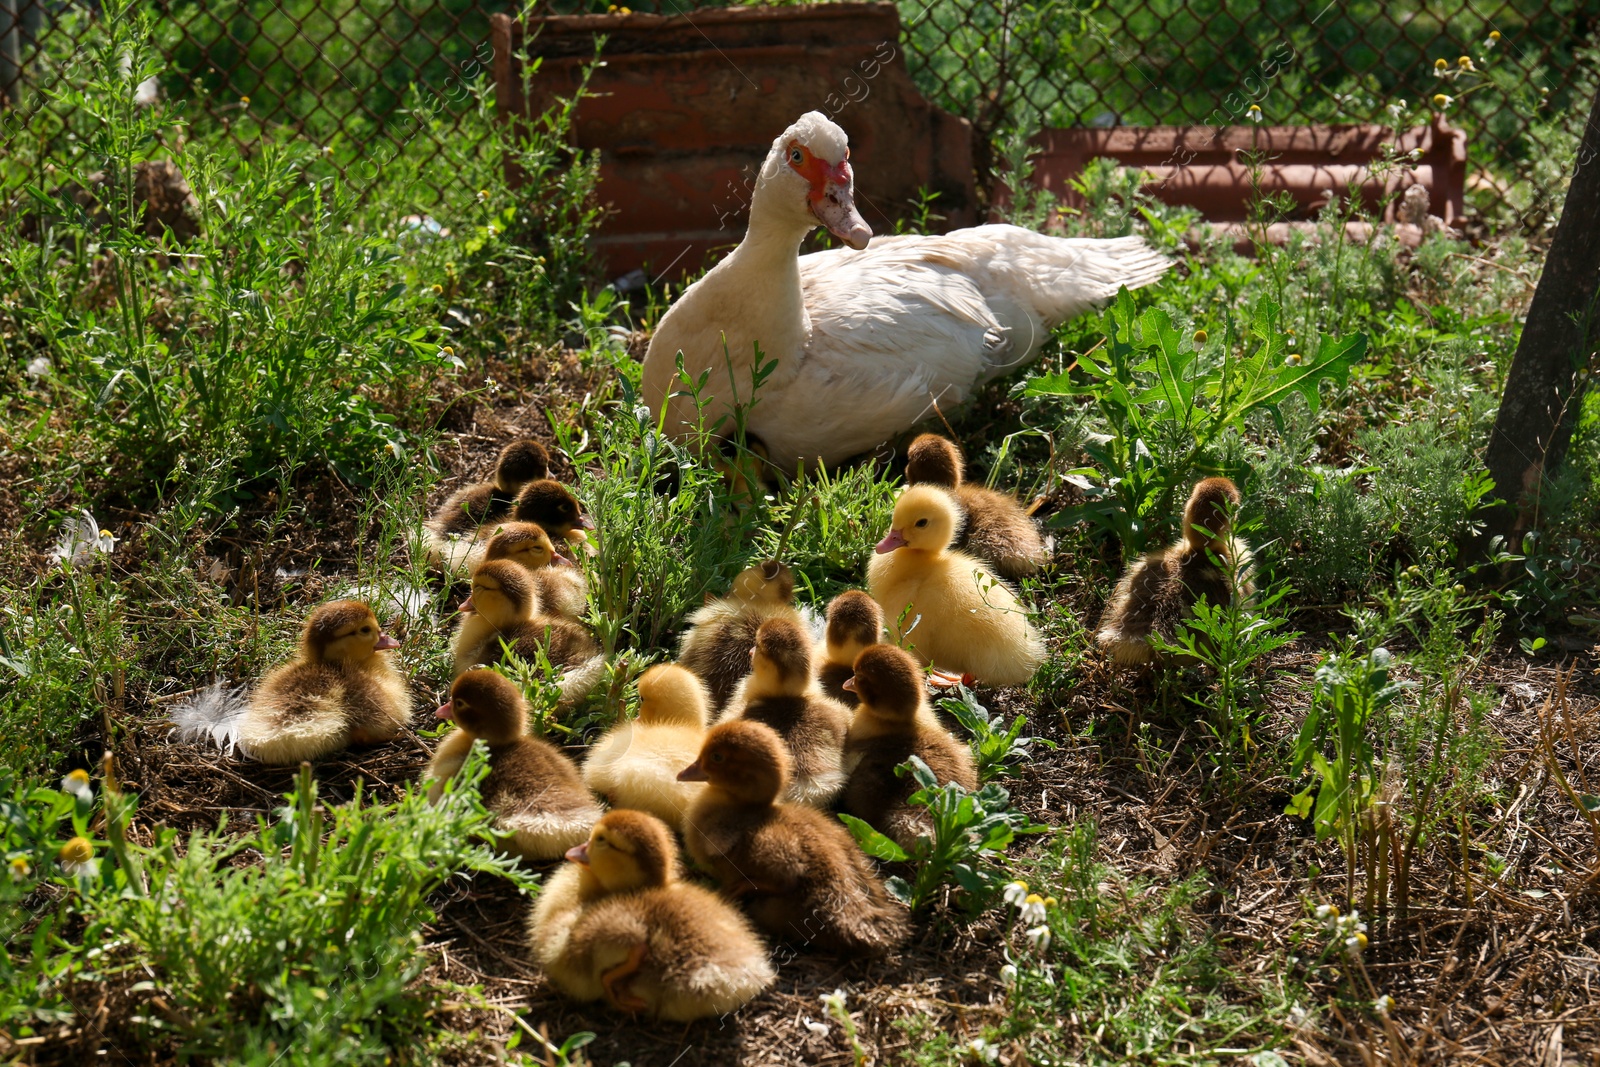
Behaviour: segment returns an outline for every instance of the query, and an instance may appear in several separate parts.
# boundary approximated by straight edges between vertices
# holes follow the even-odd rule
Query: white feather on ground
[[[103,530],[89,511],[83,509],[78,515],[70,518],[63,524],[58,542],[49,557],[52,563],[70,562],[76,566],[83,566],[91,562],[96,555],[109,555],[113,550],[116,538],[108,532]]]
[[[431,613],[433,597],[429,591],[402,581],[381,584],[361,583],[350,586],[341,592],[341,597],[366,602],[382,622],[401,616],[413,623],[424,621]]]
[[[174,725],[173,735],[177,740],[190,743],[210,743],[231,756],[235,750],[245,751],[238,738],[240,722],[249,703],[247,686],[219,681],[171,707],[169,715]]]

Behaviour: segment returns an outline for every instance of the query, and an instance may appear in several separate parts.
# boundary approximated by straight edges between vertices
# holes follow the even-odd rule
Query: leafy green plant
[[[295,791],[274,822],[261,817],[254,833],[231,839],[219,831],[191,834],[181,845],[174,830],[162,831],[152,846],[127,845],[132,862],[103,870],[105,890],[86,895],[86,944],[106,946],[93,976],[103,981],[132,976],[152,998],[141,1026],[151,1041],[178,1040],[189,1054],[265,1064],[288,1049],[295,1063],[385,1063],[396,1048],[427,1041],[426,1023],[437,994],[412,986],[426,965],[418,928],[435,916],[428,896],[459,872],[476,871],[507,877],[526,889],[532,880],[476,839],[492,835],[493,819],[482,806],[476,787],[488,770],[480,744],[434,805],[415,787],[394,804],[369,804],[358,791],[350,804],[321,810],[309,768],[303,765]],[[261,857],[258,863],[230,862],[251,854]]]
[[[915,756],[897,768],[897,774],[913,776],[919,788],[909,797],[909,803],[925,807],[933,820],[933,836],[921,836],[909,851],[856,817],[840,814],[865,853],[883,861],[912,863],[916,869],[910,881],[897,876],[888,879],[887,889],[915,911],[924,910],[947,883],[954,881],[964,910],[973,915],[983,910],[1005,885],[1005,873],[995,862],[1019,834],[1038,833],[1045,828],[1031,823],[1025,815],[1008,810],[1009,792],[992,782],[973,793],[952,782],[941,786],[926,764]]]
[[[1133,296],[1124,288],[1104,316],[1105,343],[1076,357],[1077,376],[1069,370],[1034,378],[1026,385],[1026,396],[1087,396],[1098,407],[1107,435],[1084,446],[1099,467],[1072,471],[1075,476],[1101,479],[1089,488],[1089,502],[1061,511],[1051,522],[1058,526],[1088,519],[1116,535],[1128,556],[1143,550],[1171,520],[1178,499],[1199,473],[1220,471],[1225,434],[1239,431],[1252,411],[1274,411],[1291,396],[1299,396],[1315,409],[1322,381],[1344,382],[1350,367],[1366,350],[1365,335],[1322,339],[1313,357],[1292,351],[1277,304],[1262,300],[1241,335],[1230,318],[1221,338],[1182,337],[1169,312],[1156,307],[1138,314]]]
[[[1346,858],[1346,909],[1351,906],[1358,865],[1366,869],[1365,909],[1372,914],[1380,900],[1387,900],[1387,878],[1393,799],[1386,790],[1379,755],[1388,733],[1391,706],[1408,685],[1390,678],[1392,656],[1380,646],[1363,655],[1352,652],[1331,654],[1316,670],[1313,696],[1295,746],[1291,770],[1298,776],[1310,765],[1315,781],[1291,801],[1287,812],[1312,819],[1318,841],[1336,835]],[[1331,748],[1332,760],[1323,754]]]
[[[1008,728],[999,714],[992,714],[965,685],[959,685],[957,696],[942,699],[939,706],[954,717],[971,736],[969,740],[977,768],[980,782],[987,782],[993,778],[1011,772],[1013,764],[1028,758],[1035,744],[1053,750],[1057,745],[1048,739],[1023,736],[1021,732],[1027,723],[1027,716],[1018,714]]]

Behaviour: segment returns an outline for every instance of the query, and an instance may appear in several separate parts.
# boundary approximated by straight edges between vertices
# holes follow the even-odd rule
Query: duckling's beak
[[[897,529],[891,529],[889,533],[878,543],[875,549],[877,554],[885,554],[906,546],[908,543],[902,532]]]
[[[699,761],[695,761],[678,774],[677,780],[687,782],[703,782],[709,780]]]
[[[843,682],[841,688],[846,691],[855,692],[857,691],[856,679],[853,676]]]
[[[446,702],[436,709],[434,715],[437,720],[454,722],[452,703]]]
[[[470,613],[475,610],[471,595],[457,608],[457,613]]]
[[[552,551],[552,566],[564,566],[568,567],[575,566],[573,562],[557,552]]]
[[[592,519],[585,514],[580,514],[577,524],[580,529],[592,531],[597,529]]]
[[[384,633],[380,633],[379,637],[374,647],[375,652],[397,648],[401,646],[401,642],[391,635]]]
[[[589,865],[589,851],[588,842],[585,842],[570,849],[564,854],[566,859],[570,861],[586,867]]]

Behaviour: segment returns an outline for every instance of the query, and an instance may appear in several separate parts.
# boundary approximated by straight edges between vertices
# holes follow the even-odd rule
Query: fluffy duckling
[[[411,717],[411,699],[407,681],[382,652],[399,646],[398,640],[384,633],[368,604],[344,599],[319,606],[303,626],[298,655],[266,675],[252,693],[237,723],[237,742],[251,757],[268,764],[292,764],[324,757],[353,744],[370,744],[394,738]]]
[[[818,681],[824,694],[849,708],[857,707],[858,695],[844,686],[853,675],[855,660],[862,650],[880,641],[883,627],[882,609],[866,592],[851,589],[834,598],[828,605],[825,638],[825,655],[818,667]]]
[[[546,609],[575,620],[581,620],[587,608],[587,584],[582,570],[557,551],[546,531],[535,523],[513,521],[501,525],[484,548],[483,561],[508,559],[519,564],[533,576],[540,602]]]
[[[687,618],[692,627],[682,637],[678,662],[699,676],[709,690],[712,712],[720,712],[750,670],[756,632],[766,619],[782,618],[801,623],[801,616],[792,604],[794,580],[789,568],[776,561],[768,561],[740,572],[728,596],[710,600]]]
[[[675,829],[681,826],[685,812],[703,786],[677,780],[678,771],[695,759],[702,745],[708,722],[707,696],[703,685],[693,673],[676,664],[659,664],[648,669],[637,681],[640,703],[637,719],[617,725],[594,745],[583,770],[588,787],[605,797],[612,807],[643,810],[662,819]]]
[[[660,820],[639,811],[617,810],[602,817],[586,841],[565,853],[571,864],[553,874],[539,895],[528,924],[530,944],[553,985],[577,1001],[605,1000],[615,1008],[680,1023],[733,1011],[769,987],[776,978],[763,945],[746,919],[715,894],[681,879],[672,834]]]
[[[867,571],[870,593],[883,609],[890,634],[897,643],[908,637],[920,662],[958,673],[970,674],[981,683],[995,686],[1027,683],[1045,656],[1043,641],[1028,619],[1028,612],[1008,585],[978,559],[950,548],[959,520],[959,508],[947,491],[924,485],[905,488],[897,501],[890,531],[877,546]],[[900,633],[900,619],[908,609],[906,634]]]
[[[524,659],[533,662],[542,648],[554,667],[568,668],[561,681],[561,698],[564,705],[583,698],[598,680],[605,664],[599,648],[588,631],[570,618],[542,613],[535,582],[525,569],[508,559],[485,562],[473,572],[471,596],[457,609],[464,615],[453,644],[454,666],[458,674],[476,665],[497,663],[502,657],[502,640]]]
[[[514,521],[534,523],[544,528],[550,536],[581,546],[592,556],[595,550],[588,544],[586,532],[596,528],[569,489],[552,479],[542,478],[531,482],[524,487],[512,506],[510,516]]]
[[[928,484],[948,489],[965,517],[954,547],[986,561],[1001,575],[1015,580],[1036,572],[1048,559],[1038,528],[1014,496],[964,482],[964,457],[956,444],[936,434],[926,433],[915,439],[908,450],[906,476],[907,484]]]
[[[586,840],[603,813],[585,786],[574,763],[555,746],[527,734],[527,703],[512,682],[491,670],[478,669],[461,674],[452,685],[449,702],[437,709],[436,718],[454,722],[458,728],[444,738],[428,767],[430,800],[437,801],[447,780],[460,769],[475,739],[482,738],[488,744],[490,771],[479,786],[484,806],[495,814],[499,828],[508,835],[500,844],[506,851],[528,860],[559,859],[566,850]]]
[[[913,779],[898,777],[894,769],[914,755],[924,761],[940,783],[955,782],[971,792],[979,785],[971,749],[946,731],[927,703],[925,677],[912,656],[893,645],[877,644],[862,651],[854,665],[853,678],[846,683],[860,698],[845,745],[844,762],[850,774],[841,798],[842,810],[863,820],[909,850],[918,838],[934,832],[927,810],[910,806],[907,801],[917,787]]]
[[[773,729],[785,743],[790,757],[790,780],[783,799],[825,809],[843,786],[842,750],[849,723],[849,709],[823,695],[813,675],[811,642],[805,631],[789,619],[773,618],[761,623],[750,655],[751,671],[725,709],[722,722],[737,718],[764,723]]]
[[[1252,553],[1249,546],[1232,534],[1231,518],[1241,501],[1240,492],[1231,480],[1219,476],[1197,482],[1185,507],[1181,538],[1170,547],[1145,554],[1129,566],[1105,607],[1097,637],[1099,645],[1114,662],[1121,665],[1145,664],[1157,658],[1149,639],[1152,632],[1173,641],[1179,623],[1190,615],[1194,604],[1202,595],[1213,605],[1228,604],[1234,596],[1248,597],[1254,590],[1251,574]]]
[[[508,515],[519,492],[527,483],[547,477],[549,465],[548,452],[537,440],[520,438],[506,446],[500,453],[492,481],[470,485],[455,492],[437,509],[426,525],[435,555],[447,556],[456,551],[455,542],[464,538],[470,543],[480,528]]]
[[[684,823],[686,847],[696,863],[710,872],[728,894],[741,899],[757,926],[776,937],[840,954],[880,954],[901,943],[909,933],[908,915],[889,896],[847,830],[834,818],[807,806],[777,802],[789,779],[789,755],[775,731],[760,722],[735,719],[710,730],[697,760],[679,774],[682,781],[706,781],[706,789],[689,810]]]

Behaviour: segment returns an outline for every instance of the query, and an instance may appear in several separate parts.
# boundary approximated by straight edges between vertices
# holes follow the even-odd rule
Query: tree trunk
[[[1571,441],[1600,328],[1596,304],[1600,291],[1600,96],[1597,92],[1581,142],[1569,191],[1523,330],[1484,460],[1501,502],[1491,513],[1485,536],[1504,535],[1506,549],[1519,552],[1523,535],[1537,523],[1542,486],[1559,466]]]

